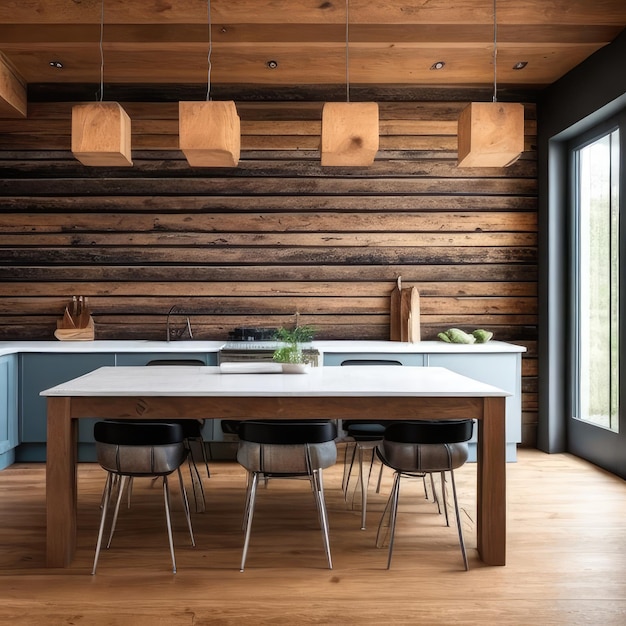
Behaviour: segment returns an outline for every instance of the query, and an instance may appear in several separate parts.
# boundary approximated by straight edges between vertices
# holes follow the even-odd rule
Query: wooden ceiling
[[[493,0],[349,0],[348,55],[346,51],[346,0],[212,0],[211,96],[228,86],[254,89],[260,100],[265,89],[275,95],[309,87],[335,89],[336,93],[345,95],[347,81],[352,89],[372,92],[377,89],[489,90],[493,88]],[[2,0],[0,7],[0,52],[33,94],[37,86],[52,84],[59,94],[71,93],[71,87],[100,84],[102,68],[104,85],[121,85],[130,92],[144,85],[163,85],[166,91],[174,85],[185,85],[206,91],[208,71],[208,0],[103,0],[32,0]],[[626,26],[626,0],[499,0],[497,7],[497,84],[501,92],[541,90],[615,38]],[[436,62],[446,63],[442,70],[431,69]],[[512,69],[520,61],[528,64],[521,70]],[[100,51],[101,22],[103,62]],[[77,90],[77,100],[86,97]]]

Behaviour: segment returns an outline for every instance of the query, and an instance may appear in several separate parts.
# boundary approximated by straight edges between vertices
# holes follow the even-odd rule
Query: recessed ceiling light
[[[519,70],[523,69],[527,66],[528,62],[526,61],[519,61],[513,65],[513,70]]]
[[[61,61],[53,60],[49,62],[50,67],[52,67],[58,69],[63,69],[63,64]]]
[[[444,68],[446,64],[445,61],[437,61],[429,68],[432,70],[440,70]]]

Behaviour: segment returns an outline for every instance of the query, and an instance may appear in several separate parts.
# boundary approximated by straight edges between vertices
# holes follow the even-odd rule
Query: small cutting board
[[[419,342],[421,337],[420,328],[420,310],[419,291],[414,287],[410,287],[401,289],[400,321],[401,335],[401,341],[408,342]]]
[[[402,341],[401,332],[400,316],[401,300],[401,293],[402,289],[401,284],[401,277],[398,277],[396,285],[391,293],[390,300],[390,341]]]

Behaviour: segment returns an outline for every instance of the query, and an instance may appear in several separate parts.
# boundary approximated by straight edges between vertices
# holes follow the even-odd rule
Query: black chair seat
[[[335,440],[337,432],[335,424],[326,420],[303,421],[281,420],[241,421],[238,432],[241,440],[265,444],[284,445],[293,445],[322,443]]]
[[[380,422],[354,422],[346,420],[341,424],[346,431],[347,435],[356,441],[361,441],[365,442],[370,441],[376,441],[381,440],[385,432],[386,427],[386,423]]]
[[[473,421],[465,418],[460,420],[431,420],[400,422],[391,423],[384,432],[384,439],[391,442],[425,444],[439,444],[463,442],[470,440],[473,432]]]

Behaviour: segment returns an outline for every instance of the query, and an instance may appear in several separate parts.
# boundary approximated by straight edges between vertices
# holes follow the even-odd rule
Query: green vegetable
[[[444,332],[438,334],[438,337],[444,341],[451,343],[472,344],[476,342],[476,338],[471,334],[466,333],[458,328],[451,328]]]
[[[489,341],[493,336],[493,332],[482,329],[475,329],[472,334],[475,338],[477,343],[485,343]]]

